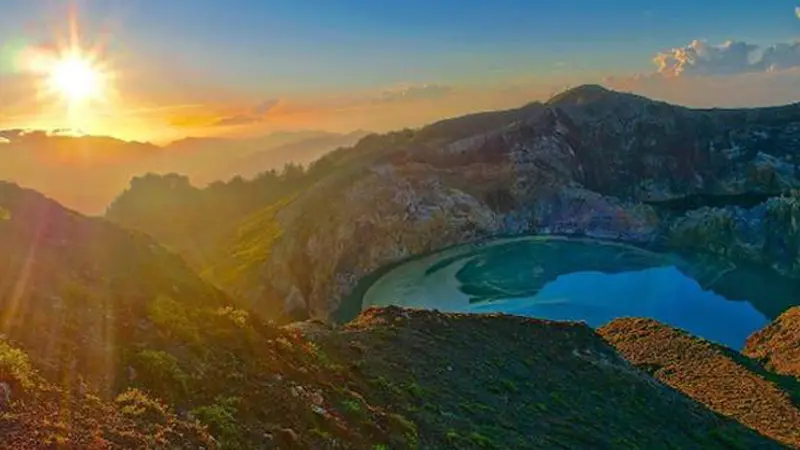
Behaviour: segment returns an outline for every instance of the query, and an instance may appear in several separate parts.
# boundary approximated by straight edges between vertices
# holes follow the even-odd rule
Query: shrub
[[[226,449],[232,449],[245,448],[245,441],[237,424],[236,416],[238,412],[238,405],[241,399],[237,397],[219,397],[214,404],[207,406],[199,407],[191,411],[191,414],[203,424],[207,426],[212,435],[218,439],[221,448]]]
[[[141,385],[142,385],[168,399],[174,401],[182,397],[186,390],[187,375],[181,368],[177,359],[170,354],[163,351],[151,350],[147,349],[141,351],[136,355],[134,363],[139,375]]]
[[[143,392],[137,389],[129,389],[118,396],[115,401],[122,414],[134,420],[138,425],[146,427],[157,424],[167,424],[168,416],[166,405],[149,397]]]
[[[160,295],[148,303],[147,308],[149,317],[156,325],[169,334],[178,337],[194,342],[199,340],[199,333],[196,322],[192,318],[184,305],[176,301],[168,296]]]
[[[4,340],[0,338],[0,382],[8,382],[12,389],[21,388],[26,391],[34,387],[36,375],[31,365],[27,354],[23,351],[10,345]]]

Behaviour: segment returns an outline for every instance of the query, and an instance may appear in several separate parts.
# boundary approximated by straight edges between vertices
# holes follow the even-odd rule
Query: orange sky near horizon
[[[143,3],[71,0],[34,3],[14,1],[0,24],[0,129],[74,129],[86,133],[161,144],[191,136],[252,137],[277,131],[316,130],[343,132],[362,130],[381,132],[406,127],[417,127],[439,119],[480,111],[518,107],[535,100],[544,100],[567,87],[591,83],[689,106],[760,106],[800,101],[800,41],[792,40],[765,45],[734,41],[711,43],[687,38],[697,30],[688,30],[682,47],[654,47],[648,61],[645,49],[632,46],[623,65],[615,55],[606,55],[607,64],[598,64],[601,55],[577,45],[573,54],[556,54],[543,49],[506,58],[502,51],[513,46],[514,40],[483,48],[481,41],[464,51],[435,50],[440,41],[429,41],[430,49],[413,47],[413,35],[390,43],[398,47],[351,48],[308,37],[312,53],[298,43],[304,35],[269,35],[270,27],[254,30],[258,39],[231,27],[218,14],[237,14],[228,10],[216,11],[214,2],[207,2],[200,17],[156,15]],[[102,94],[79,105],[63,101],[82,86],[45,90],[54,77],[53,70],[67,49],[75,50],[104,76]],[[792,11],[779,10],[773,19],[789,34],[798,26]],[[161,34],[129,29],[136,13],[140,24],[163,21]],[[275,13],[257,2],[250,5],[263,21],[273,20]],[[250,45],[269,46],[274,53],[254,53]],[[324,32],[311,18],[304,17],[311,31]],[[188,15],[187,5],[171,5]],[[427,23],[425,31],[433,33],[438,29]],[[770,60],[756,61],[758,55],[769,55]],[[379,33],[374,39],[390,39],[389,35]],[[409,45],[413,51],[393,54]],[[42,69],[42,57],[53,63]],[[345,30],[360,36],[357,28]],[[549,43],[562,45],[554,36]],[[275,27],[292,23],[277,21]]]

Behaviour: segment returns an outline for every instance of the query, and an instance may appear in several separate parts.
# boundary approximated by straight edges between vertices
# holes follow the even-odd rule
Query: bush
[[[199,332],[197,324],[187,310],[185,306],[168,296],[160,295],[148,303],[147,308],[149,317],[155,324],[169,335],[185,339],[191,342],[195,342],[199,340]]]
[[[233,449],[246,448],[242,434],[238,426],[236,418],[238,411],[238,405],[241,399],[237,397],[219,397],[213,405],[200,407],[191,411],[191,414],[203,424],[206,425],[213,436],[218,439],[221,448],[226,449]]]
[[[156,424],[163,425],[167,423],[168,417],[167,407],[164,404],[149,397],[143,392],[137,389],[129,389],[117,397],[115,401],[121,413],[126,416],[132,419],[140,426],[149,427]]]
[[[8,383],[13,390],[20,388],[25,392],[35,386],[36,375],[30,363],[28,356],[25,352],[10,345],[4,340],[0,338],[0,382]]]
[[[137,370],[141,385],[169,400],[176,401],[183,397],[186,392],[186,384],[188,377],[186,373],[182,370],[177,359],[170,354],[163,351],[149,350],[141,350],[135,357],[134,364]]]

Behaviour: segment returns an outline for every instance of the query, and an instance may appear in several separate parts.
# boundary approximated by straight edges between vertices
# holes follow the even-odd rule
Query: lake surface
[[[463,245],[409,260],[386,271],[361,289],[360,307],[396,305],[452,312],[487,313],[500,312],[556,320],[582,320],[595,328],[619,317],[649,317],[735,349],[740,349],[748,336],[794,304],[798,303],[800,288],[797,282],[779,276],[769,269],[743,265],[702,255],[682,256],[647,251],[626,245],[588,240],[536,237],[499,239],[478,245]]]

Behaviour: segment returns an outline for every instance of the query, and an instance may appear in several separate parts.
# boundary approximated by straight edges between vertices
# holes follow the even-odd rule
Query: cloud
[[[653,72],[606,78],[603,83],[616,90],[632,92],[652,98],[694,107],[747,107],[784,104],[800,101],[800,42],[780,43],[768,46],[761,46],[741,41],[729,41],[719,45],[712,45],[696,39],[686,46],[659,53],[652,59],[657,67]]]
[[[446,85],[434,84],[424,84],[422,85],[402,85],[392,88],[384,90],[376,101],[378,103],[386,103],[403,101],[430,99],[437,99],[445,97],[452,93],[452,88]]]
[[[265,115],[273,109],[279,104],[279,99],[271,99],[264,101],[255,107],[254,107],[252,113],[260,115]]]
[[[279,99],[270,99],[264,101],[244,112],[225,117],[221,117],[214,122],[213,126],[236,126],[247,125],[261,122],[266,120],[268,114],[274,110],[281,102]]]
[[[251,115],[236,115],[234,116],[221,118],[217,120],[214,124],[214,126],[236,126],[250,124],[259,122],[263,120],[263,117]]]
[[[800,6],[799,6],[795,8],[795,14],[799,20],[800,18]]]
[[[728,75],[779,70],[800,67],[800,42],[788,43],[781,43],[765,47],[740,41],[729,41],[719,45],[712,45],[700,40],[696,40],[686,46],[659,53],[653,58],[653,62],[658,66],[658,73],[667,77],[675,77],[697,75],[705,76]]]

